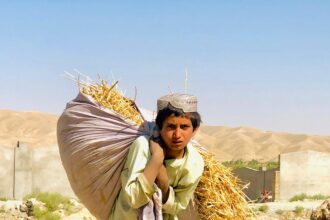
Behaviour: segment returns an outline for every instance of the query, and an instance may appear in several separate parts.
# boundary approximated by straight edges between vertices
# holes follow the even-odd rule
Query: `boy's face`
[[[193,128],[191,120],[189,117],[185,117],[181,116],[177,117],[173,115],[171,115],[164,120],[162,128],[160,131],[160,134],[167,147],[167,149],[166,150],[174,152],[178,152],[184,150],[184,149],[190,140],[194,135],[197,129],[193,130]]]

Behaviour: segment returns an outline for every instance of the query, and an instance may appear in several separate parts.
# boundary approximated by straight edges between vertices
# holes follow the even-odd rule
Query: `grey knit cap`
[[[184,94],[174,93],[176,94],[172,94],[161,97],[157,100],[157,112],[165,108],[169,105],[170,105],[176,108],[181,109],[184,113],[197,112],[197,97],[188,94]]]

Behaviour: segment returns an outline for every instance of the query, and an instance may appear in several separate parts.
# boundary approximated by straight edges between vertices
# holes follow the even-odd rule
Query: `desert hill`
[[[287,152],[309,150],[313,150],[325,152],[330,152],[330,136],[324,136],[301,134],[293,134],[281,132],[273,132],[244,127],[232,128],[220,126],[211,126],[203,125],[200,129],[196,136],[196,140],[215,154],[220,161],[235,160],[239,159],[248,160],[255,159],[265,161],[276,160],[280,153]],[[0,110],[0,146],[12,147],[15,146],[18,140],[29,144],[34,147],[43,147],[56,145],[56,124],[59,116],[46,113],[36,112],[19,112],[11,110]]]
[[[58,116],[47,113],[35,112],[20,112],[9,110],[0,110],[0,145],[9,147],[16,146],[17,141],[28,143],[34,147],[47,146],[57,144],[56,131],[56,127]]]
[[[231,128],[219,126],[203,126],[199,131],[195,137],[197,141],[208,148],[212,152],[213,152],[220,161],[235,160],[239,159],[248,160],[256,159],[260,161],[264,161],[277,160],[279,154],[284,153],[297,151],[312,150],[330,153],[330,136],[325,136],[301,134],[293,134],[282,132],[278,132],[264,131],[253,128],[241,127],[235,128]]]

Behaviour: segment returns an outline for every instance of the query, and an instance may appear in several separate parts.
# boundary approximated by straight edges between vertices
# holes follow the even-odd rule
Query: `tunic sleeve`
[[[164,205],[163,203],[163,212],[172,215],[176,215],[182,210],[186,209],[190,201],[193,197],[194,192],[198,184],[199,180],[199,179],[192,184],[186,187],[187,188],[174,189],[170,186],[170,191],[168,199]]]
[[[151,185],[147,180],[143,173],[145,167],[149,159],[149,144],[147,139],[143,137],[140,137],[133,142],[130,148],[128,155],[123,172],[121,178],[122,184],[124,191],[124,195],[129,204],[132,208],[137,209],[144,205],[148,203],[153,194],[156,190],[155,185]]]
[[[191,199],[193,199],[194,193],[204,169],[204,162],[201,156],[192,146],[188,145],[189,154],[187,159],[187,163],[181,168],[181,173],[183,173],[183,176],[181,176],[177,186],[168,188],[170,191],[168,199],[162,208],[163,213],[167,213],[171,215],[177,215],[181,211],[187,208]]]

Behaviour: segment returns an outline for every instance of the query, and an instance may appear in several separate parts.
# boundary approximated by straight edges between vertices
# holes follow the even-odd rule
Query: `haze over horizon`
[[[0,109],[46,112],[59,115],[67,102],[77,95],[77,85],[61,76],[65,71],[72,72],[76,69],[96,80],[98,75],[110,81],[114,79],[119,80],[119,87],[128,97],[134,97],[137,88],[137,105],[154,111],[157,98],[171,91],[184,93],[185,69],[188,69],[188,92],[197,96],[199,100],[199,109],[205,124],[233,127],[243,126],[265,130],[325,135],[330,136],[330,25],[330,2],[322,1],[294,1],[244,1],[179,1],[161,2],[141,1],[109,2],[105,1],[89,2],[59,1],[3,2],[0,11]]]

